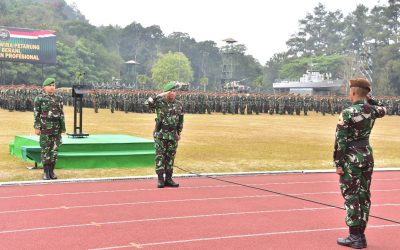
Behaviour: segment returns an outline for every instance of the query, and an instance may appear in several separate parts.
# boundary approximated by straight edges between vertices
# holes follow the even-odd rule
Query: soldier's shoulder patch
[[[338,123],[338,125],[344,125],[343,113],[344,112],[340,113]]]

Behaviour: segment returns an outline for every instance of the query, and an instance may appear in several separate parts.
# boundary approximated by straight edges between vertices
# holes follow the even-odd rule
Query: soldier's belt
[[[361,140],[359,141],[352,141],[347,143],[347,147],[364,147],[369,145],[369,140]]]
[[[163,126],[161,126],[162,130],[167,131],[174,131],[177,129],[175,127]]]
[[[55,122],[60,120],[60,118],[58,117],[48,117],[44,119],[47,121],[54,121]]]

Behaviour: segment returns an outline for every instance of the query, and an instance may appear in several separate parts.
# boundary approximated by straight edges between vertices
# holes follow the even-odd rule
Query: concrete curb
[[[75,183],[87,182],[118,181],[139,180],[156,179],[156,175],[149,175],[145,176],[135,176],[117,177],[95,178],[64,179],[53,180],[47,181],[43,180],[29,181],[1,182],[0,183],[0,187],[7,186],[23,186],[27,185],[50,184]],[[209,173],[187,174],[178,174],[174,175],[174,178],[191,178],[211,176],[213,177],[224,176],[236,176],[259,175],[265,175],[288,174],[302,174],[325,173],[334,173],[335,169],[323,169],[319,170],[304,170],[282,171],[271,171],[249,172],[241,172],[219,173]],[[373,170],[376,172],[395,171],[400,171],[400,168],[377,168]]]

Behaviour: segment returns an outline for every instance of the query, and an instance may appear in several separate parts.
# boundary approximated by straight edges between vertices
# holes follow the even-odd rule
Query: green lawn
[[[335,128],[339,116],[324,116],[311,112],[309,116],[249,115],[223,115],[219,114],[205,115],[185,115],[185,124],[175,163],[177,165],[196,172],[223,172],[312,169],[332,169],[332,156]],[[33,116],[31,112],[11,112],[0,110],[1,131],[0,136],[0,181],[35,180],[41,178],[41,171],[30,171],[25,168],[33,164],[8,155],[8,143],[13,140],[14,135],[26,135],[33,134]],[[141,114],[117,112],[113,114],[108,110],[101,110],[97,115],[90,109],[84,109],[84,132],[91,134],[128,134],[152,139],[152,131],[154,127],[155,114]],[[371,143],[374,149],[376,167],[400,167],[400,116],[392,116],[377,120],[371,138]],[[141,175],[151,175],[155,173],[151,167],[143,169],[108,169],[74,170],[56,170],[60,178],[73,178],[106,177]],[[71,107],[65,107],[67,131],[72,132],[73,112]]]

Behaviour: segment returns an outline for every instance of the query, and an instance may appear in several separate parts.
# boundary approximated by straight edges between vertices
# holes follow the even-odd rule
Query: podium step
[[[59,150],[56,168],[69,169],[115,168],[127,168],[150,167],[154,167],[155,151],[153,141],[147,139],[125,135],[93,135],[89,138],[81,138],[77,139],[63,138],[63,143]],[[41,164],[41,152],[38,139],[38,136],[16,136],[14,141],[9,144],[13,146],[9,153],[25,160],[32,160]]]

